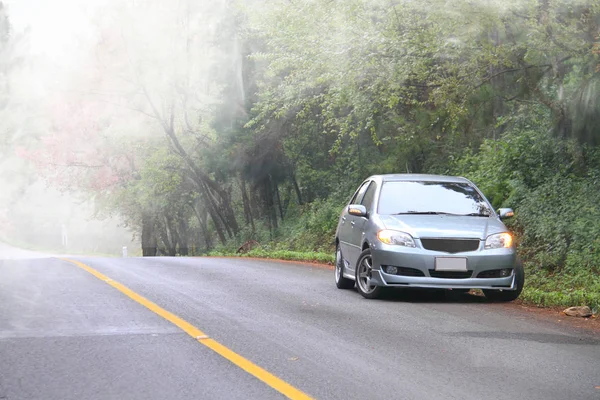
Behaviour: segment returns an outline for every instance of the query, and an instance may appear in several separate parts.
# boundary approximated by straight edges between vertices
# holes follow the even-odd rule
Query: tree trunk
[[[211,217],[217,226],[218,224],[217,216],[222,219],[230,237],[234,236],[240,231],[232,208],[229,194],[215,181],[198,166],[182,145],[175,131],[174,122],[175,117],[172,110],[169,119],[164,118],[152,100],[146,88],[143,84],[141,88],[152,110],[152,112],[161,125],[169,141],[173,146],[175,151],[182,159],[188,167],[194,180],[200,188],[213,203],[213,194],[219,204],[215,204],[209,209]],[[221,242],[225,243],[224,237]],[[219,211],[220,207],[223,210]]]
[[[157,252],[157,239],[155,229],[155,225],[154,218],[150,217],[150,216],[146,214],[142,216],[142,231],[141,235],[142,255],[145,257],[149,257],[156,256]]]
[[[197,182],[203,187],[207,196],[213,204],[213,211],[210,217],[218,216],[223,222],[225,228],[231,238],[239,232],[239,228],[231,204],[229,193],[220,186],[198,167],[180,143],[174,131],[172,126],[165,125],[164,127],[168,137],[178,153],[186,163],[196,178]],[[217,225],[217,220],[213,220]]]
[[[242,179],[240,179],[240,183],[244,212],[246,223],[251,225],[253,235],[256,232],[251,208],[250,201],[248,195],[245,181]]]
[[[270,224],[270,230],[275,231],[278,227],[277,215],[275,207],[275,202],[274,200],[275,196],[272,185],[272,180],[270,175],[263,180],[263,201],[265,208]],[[272,235],[275,232],[271,232]]]
[[[295,176],[295,174],[293,171],[291,174],[291,179],[294,189],[295,190],[299,205],[303,205],[303,201],[301,192]]]
[[[226,238],[222,226],[224,222],[223,218],[219,216],[219,213],[217,205],[211,195],[209,187],[195,175],[189,171],[185,171],[187,172],[186,176],[195,187],[200,195],[200,199],[204,205],[203,209],[205,212],[204,217],[210,216],[214,224],[217,235],[221,243],[225,244],[227,239]],[[200,205],[198,200],[195,205],[192,207],[204,232],[208,232],[207,222],[206,218],[203,219],[200,213]],[[212,247],[212,241],[206,242],[207,246]]]
[[[284,216],[287,212],[292,195],[291,193],[292,189],[292,186],[290,185],[286,185],[286,188],[285,195],[282,208],[284,210],[283,211]]]
[[[205,249],[207,252],[211,250],[213,246],[212,239],[209,232],[207,223],[207,219],[208,215],[206,210],[199,210],[199,204],[197,203],[196,205],[192,206],[192,208],[198,220],[203,236],[205,244]]]
[[[279,211],[281,220],[283,223],[284,217],[283,208],[282,206],[279,189],[277,182],[273,182],[273,186],[274,184],[276,198]]]
[[[178,224],[177,224],[174,216],[167,214],[165,218],[167,225],[167,231],[169,235],[171,242],[171,246],[169,249],[169,256],[177,256],[177,248],[181,246],[181,238],[179,234],[178,228]]]
[[[178,223],[177,228],[179,239],[179,254],[182,256],[187,256],[189,253],[189,234],[188,223],[185,218],[185,214],[184,214],[181,209],[178,213],[177,218]]]
[[[161,240],[166,248],[166,254],[169,256],[176,256],[176,250],[177,242],[172,233],[171,225],[169,220],[170,218],[165,215],[163,215],[164,228],[161,233]]]
[[[207,200],[209,214],[214,223],[216,227],[222,242],[222,245],[226,243],[225,233],[227,233],[228,237],[232,238],[232,233],[227,223],[226,219],[221,212],[221,208],[212,194],[205,184],[202,185],[206,188],[205,197]]]

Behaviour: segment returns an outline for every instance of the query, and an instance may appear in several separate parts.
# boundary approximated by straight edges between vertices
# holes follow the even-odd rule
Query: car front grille
[[[421,277],[426,275],[420,270],[412,268],[401,267],[400,266],[397,275],[408,276],[414,276],[418,277],[421,276]]]
[[[465,252],[474,251],[478,249],[480,244],[480,240],[476,239],[443,239],[425,238],[421,238],[422,247],[428,250],[444,252],[451,253],[458,253]]]
[[[435,278],[454,279],[464,279],[471,278],[473,271],[438,271],[431,269],[430,268],[429,272],[430,276]]]

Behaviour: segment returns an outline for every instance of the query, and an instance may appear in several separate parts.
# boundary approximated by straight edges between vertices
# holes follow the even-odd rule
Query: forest
[[[512,207],[516,212],[508,227],[515,233],[527,276],[523,300],[546,306],[600,305],[600,0],[290,0],[204,1],[112,0],[95,10],[91,32],[69,62],[55,66],[42,94],[31,98],[23,75],[40,68],[39,61],[22,50],[26,38],[11,31],[10,9],[3,8],[0,24],[0,109],[3,133],[0,154],[15,165],[28,165],[28,176],[42,177],[45,184],[93,202],[95,219],[118,218],[141,242],[143,256],[231,254],[249,240],[260,244],[249,255],[324,261],[333,260],[334,234],[340,212],[362,180],[375,173],[428,173],[466,176],[479,186],[495,208]],[[26,117],[33,106],[41,117]]]

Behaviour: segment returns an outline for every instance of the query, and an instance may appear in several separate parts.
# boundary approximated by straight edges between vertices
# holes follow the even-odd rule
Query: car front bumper
[[[378,286],[401,287],[436,288],[445,289],[493,289],[512,290],[516,289],[515,273],[514,269],[516,264],[516,253],[514,248],[504,249],[479,250],[468,252],[451,254],[443,252],[426,250],[418,247],[413,248],[385,245],[372,246],[371,251],[373,263],[371,283]],[[430,271],[435,271],[435,261],[437,257],[458,257],[467,259],[467,268],[471,273],[470,277],[457,279],[441,277],[432,277]],[[420,270],[423,276],[396,275],[385,273],[381,266],[393,266]],[[476,277],[484,271],[504,269],[506,268],[513,269],[512,273],[507,277],[484,278]]]

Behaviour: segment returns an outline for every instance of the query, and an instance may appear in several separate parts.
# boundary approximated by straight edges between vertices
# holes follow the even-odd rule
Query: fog
[[[221,69],[239,68],[240,54],[232,34],[222,33],[231,17],[230,3],[223,1],[144,1],[98,0],[81,2],[77,0],[4,0],[3,12],[7,19],[4,29],[2,78],[5,82],[0,171],[0,239],[20,246],[82,252],[119,253],[123,245],[134,248],[133,254],[137,254],[141,229],[133,203],[130,207],[117,193],[139,176],[138,172],[152,148],[164,146],[166,138],[175,131],[188,133],[199,145],[215,136],[211,126],[212,112],[219,101]],[[169,144],[189,148],[189,137],[180,142]],[[134,194],[134,202],[149,196]],[[232,96],[244,99],[243,89]],[[243,86],[239,71],[235,76]]]
[[[119,254],[123,246],[184,255],[193,246],[207,250],[257,236],[263,223],[271,239],[289,204],[301,205],[353,186],[367,174],[360,153],[371,147],[372,170],[426,170],[426,154],[403,150],[442,143],[450,128],[459,136],[474,128],[472,146],[497,132],[505,119],[499,118],[518,103],[548,106],[551,113],[581,109],[580,102],[594,103],[595,86],[590,83],[580,95],[576,76],[565,78],[569,60],[581,60],[583,71],[596,67],[597,44],[585,56],[576,52],[591,36],[581,21],[591,21],[584,1],[570,2],[586,18],[579,18],[562,3],[551,5],[531,0],[491,1],[355,1],[115,0],[3,0],[0,28],[0,237],[13,244],[71,251]],[[503,93],[482,110],[465,102],[482,88]],[[580,136],[592,132],[594,118],[572,118],[582,126]],[[462,120],[480,112],[482,116],[461,127]],[[566,103],[557,108],[552,100],[555,86],[560,88],[555,100]],[[390,159],[380,162],[385,142]],[[335,155],[346,150],[347,161]],[[410,115],[414,107],[422,108],[418,115]],[[338,185],[328,182],[337,174]],[[569,96],[580,103],[567,104]]]

